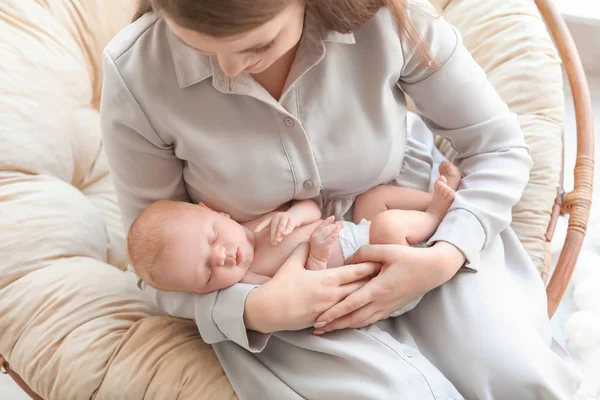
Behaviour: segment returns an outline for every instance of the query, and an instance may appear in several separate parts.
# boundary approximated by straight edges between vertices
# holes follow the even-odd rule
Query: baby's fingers
[[[285,216],[286,215],[282,215],[273,220],[271,227],[271,237],[272,245],[276,245],[281,242],[282,238],[283,238],[283,234],[288,223],[289,217]]]
[[[255,228],[254,232],[260,232],[271,224],[271,218],[266,218]]]
[[[277,217],[275,217],[272,222],[271,225],[271,244],[275,246],[278,242],[277,241],[279,225],[281,219]]]
[[[286,236],[292,233],[297,226],[297,225],[294,220],[290,218],[284,231],[283,230],[283,235]]]

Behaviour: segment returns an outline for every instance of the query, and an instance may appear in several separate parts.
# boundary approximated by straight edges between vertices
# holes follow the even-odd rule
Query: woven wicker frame
[[[553,316],[567,288],[572,275],[585,237],[592,201],[594,165],[594,126],[592,104],[587,81],[575,44],[562,17],[551,0],[534,0],[557,47],[566,71],[573,98],[576,116],[577,136],[577,155],[574,173],[574,190],[566,194],[562,186],[564,174],[564,151],[560,186],[553,210],[546,237],[547,243],[551,242],[559,215],[569,214],[569,221],[567,235],[554,272],[547,287],[548,305],[548,316]],[[547,268],[550,272],[550,257],[546,257]]]
[[[551,242],[559,215],[569,214],[569,221],[567,235],[554,272],[547,287],[548,305],[548,314],[552,318],[567,288],[576,264],[586,232],[592,202],[594,163],[594,129],[592,104],[587,81],[576,47],[565,23],[552,0],[534,0],[562,58],[572,92],[576,115],[577,131],[577,155],[574,173],[574,190],[566,194],[562,187],[564,172],[564,153],[560,188],[553,209],[546,236],[547,243]],[[9,363],[0,355],[0,373],[9,374],[20,387],[34,400],[42,400],[10,367]],[[550,271],[551,257],[546,258],[546,271]]]

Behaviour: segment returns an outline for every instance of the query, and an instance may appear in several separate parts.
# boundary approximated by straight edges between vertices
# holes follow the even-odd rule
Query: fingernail
[[[317,335],[321,335],[325,333],[324,331],[314,331],[313,334]]]
[[[316,328],[321,328],[325,326],[326,324],[326,322],[317,322],[319,323],[315,323],[313,327]]]

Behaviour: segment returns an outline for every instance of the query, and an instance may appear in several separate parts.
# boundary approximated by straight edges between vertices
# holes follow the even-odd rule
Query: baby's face
[[[206,293],[225,288],[241,281],[253,261],[254,253],[254,235],[252,231],[231,219],[227,215],[216,212],[202,206],[198,206],[198,212],[192,213],[179,221],[172,227],[162,256],[168,261],[165,269],[170,276],[161,277],[176,283],[182,284],[191,291],[198,293]]]

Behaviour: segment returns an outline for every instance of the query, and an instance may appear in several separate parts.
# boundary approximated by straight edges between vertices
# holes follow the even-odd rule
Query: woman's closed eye
[[[256,48],[252,49],[252,52],[256,54],[260,54],[265,52],[271,48],[274,44],[274,41],[272,41],[267,44],[263,46]]]

